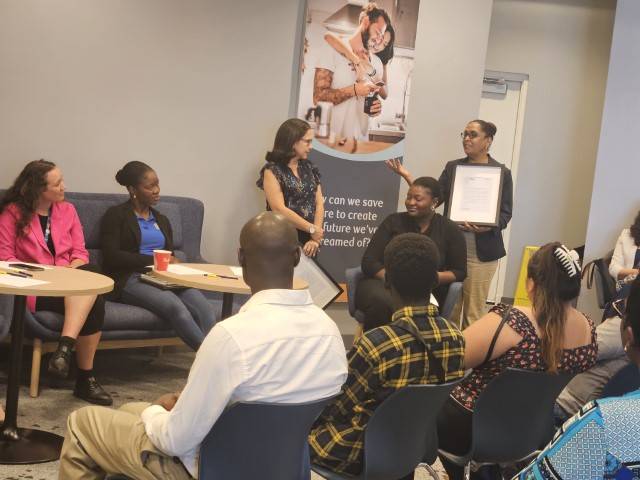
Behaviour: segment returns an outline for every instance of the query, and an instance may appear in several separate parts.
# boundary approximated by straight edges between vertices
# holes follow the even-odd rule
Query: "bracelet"
[[[354,96],[356,96],[357,98],[356,85],[354,82],[353,86],[354,92]]]

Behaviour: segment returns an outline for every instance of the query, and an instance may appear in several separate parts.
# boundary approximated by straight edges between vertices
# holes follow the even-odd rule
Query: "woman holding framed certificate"
[[[489,150],[497,129],[493,123],[482,120],[473,120],[467,124],[461,135],[465,157],[448,162],[438,180],[442,188],[445,209],[444,216],[457,223],[465,236],[467,249],[467,276],[463,284],[463,297],[452,313],[452,320],[462,316],[460,326],[464,328],[472,323],[484,314],[484,308],[492,279],[497,269],[499,259],[506,255],[502,234],[512,216],[512,200],[513,184],[510,170],[490,156]],[[386,162],[391,170],[400,175],[411,185],[413,178],[406,168],[397,160],[391,160]]]

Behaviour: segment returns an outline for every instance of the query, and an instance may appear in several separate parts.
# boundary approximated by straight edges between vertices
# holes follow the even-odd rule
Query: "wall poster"
[[[396,211],[400,178],[387,169],[383,161],[403,157],[410,97],[419,4],[419,0],[379,0],[375,2],[335,0],[307,0],[297,116],[308,121],[315,130],[314,147],[308,158],[320,169],[325,203],[324,239],[318,260],[337,281],[344,281],[344,269],[359,265],[364,251],[377,227],[387,215]]]

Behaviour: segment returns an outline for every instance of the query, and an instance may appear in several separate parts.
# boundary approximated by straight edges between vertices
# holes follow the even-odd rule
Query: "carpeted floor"
[[[114,407],[133,401],[152,401],[165,393],[175,391],[184,386],[194,354],[184,349],[174,349],[157,356],[157,349],[147,349],[100,351],[96,357],[96,370],[99,381],[114,398]],[[27,379],[28,366],[24,366],[23,386],[20,393],[19,414],[18,422],[20,427],[37,428],[64,435],[67,417],[70,412],[88,404],[77,399],[71,394],[72,382],[68,382],[63,388],[52,388],[46,374],[42,379],[40,396],[34,399],[28,396]],[[43,464],[20,466],[0,465],[0,479],[17,479],[44,480],[57,479],[58,461]],[[3,406],[6,395],[7,367],[8,369],[7,355],[8,345],[4,344],[0,348],[0,396]],[[415,478],[421,480],[429,477],[420,472]],[[26,348],[23,362],[31,358]],[[322,477],[314,475],[311,480],[318,480]],[[345,343],[350,344],[350,339],[345,338]]]

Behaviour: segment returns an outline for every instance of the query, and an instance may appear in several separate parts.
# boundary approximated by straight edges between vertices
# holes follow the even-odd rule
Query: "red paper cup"
[[[166,250],[153,250],[154,262],[154,269],[158,271],[166,271],[170,262],[171,256],[171,252]]]

